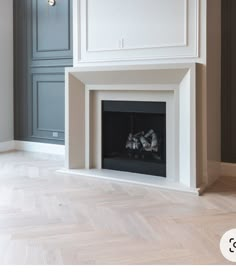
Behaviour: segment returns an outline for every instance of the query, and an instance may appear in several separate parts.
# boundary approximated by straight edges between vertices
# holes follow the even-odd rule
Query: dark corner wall
[[[69,67],[73,65],[72,32],[72,0],[57,1],[54,7],[49,6],[47,1],[37,0],[14,0],[14,103],[14,118],[15,124],[14,135],[16,140],[61,144],[65,143],[64,142],[64,73],[65,67]]]
[[[222,0],[222,161],[229,163],[236,163],[236,0]]]

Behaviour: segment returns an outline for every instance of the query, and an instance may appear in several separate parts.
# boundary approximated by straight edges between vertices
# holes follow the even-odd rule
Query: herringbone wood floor
[[[223,178],[209,191],[202,198],[190,194],[174,192],[122,183],[117,183],[92,179],[76,176],[60,175],[55,171],[63,166],[63,159],[48,155],[14,152],[0,155],[0,264],[222,264],[227,263],[221,255],[219,249],[219,240],[223,233],[229,229],[236,228],[236,179],[228,178]]]

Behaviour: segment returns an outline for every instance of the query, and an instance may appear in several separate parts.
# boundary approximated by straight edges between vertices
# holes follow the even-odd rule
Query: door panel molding
[[[31,76],[31,88],[32,94],[30,98],[32,105],[32,109],[29,110],[31,121],[29,133],[32,138],[43,138],[49,140],[64,141],[64,75],[64,71],[59,72],[47,71],[47,72],[40,70],[42,72],[34,72]]]
[[[56,6],[51,7],[44,2],[39,0],[32,0],[32,60],[35,61],[45,59],[66,59],[71,58],[73,49],[72,48],[73,43],[72,40],[72,17],[70,16],[72,13],[72,6],[70,0],[65,0],[58,2]],[[58,18],[59,14],[61,17],[61,24],[58,23]],[[40,50],[40,41],[42,45]],[[43,37],[42,41],[39,39]],[[42,15],[40,18],[40,14]]]

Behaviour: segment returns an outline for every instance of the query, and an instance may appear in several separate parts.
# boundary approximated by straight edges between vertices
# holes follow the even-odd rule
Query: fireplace
[[[157,176],[166,177],[166,102],[127,101],[102,101],[102,168],[106,169],[151,175]]]
[[[132,66],[95,68],[79,68],[69,69],[66,76],[66,157],[65,170],[59,171],[66,173],[118,181],[129,182],[133,184],[148,185],[159,187],[198,193],[197,184],[197,166],[196,151],[197,147],[196,134],[196,64],[170,64],[166,65]]]

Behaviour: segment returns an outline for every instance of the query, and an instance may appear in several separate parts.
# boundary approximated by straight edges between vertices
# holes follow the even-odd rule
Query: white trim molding
[[[16,150],[21,151],[32,152],[49,154],[58,155],[65,155],[65,146],[63,145],[59,145],[42,143],[23,141],[13,141],[15,140],[11,141],[0,143],[0,153],[11,151],[15,151]]]
[[[2,142],[0,142],[0,153],[5,152],[11,151],[15,149],[15,143],[12,139],[12,141]]]
[[[225,176],[236,177],[236,164],[228,163],[221,163],[221,176]]]
[[[85,37],[86,52],[99,52],[120,51],[125,49],[128,50],[149,49],[165,48],[188,47],[188,35],[189,37],[188,30],[189,20],[188,16],[189,12],[189,0],[177,0],[182,2],[181,4],[177,2],[177,6],[179,6],[180,11],[184,10],[184,15],[178,21],[179,25],[181,26],[180,22],[183,21],[182,31],[181,29],[182,36],[180,35],[178,39],[181,41],[177,42],[177,41],[170,43],[160,43],[160,37],[155,40],[154,44],[144,44],[133,46],[125,46],[124,42],[125,42],[124,38],[120,38],[118,41],[119,43],[107,48],[96,48],[91,48],[89,44],[89,39],[90,35],[89,30],[92,28],[89,28],[90,20],[90,9],[95,6],[93,5],[98,1],[94,0],[86,0],[86,4],[84,6],[85,10],[84,12],[85,16],[86,27],[85,25],[86,30]],[[160,20],[160,16],[157,16],[157,11],[158,10],[154,9],[155,13],[155,20]],[[155,3],[159,8],[160,15],[162,15],[164,11],[160,10],[160,3],[159,3]],[[166,13],[162,20],[169,20],[166,18],[170,15]],[[149,8],[155,8],[150,6],[150,3],[144,3],[146,8],[149,4]],[[176,26],[176,22],[169,22],[170,25],[174,23],[177,29],[180,26]],[[107,10],[104,10],[104,6],[101,10],[105,11],[105,18],[107,15]],[[136,6],[136,9],[133,12],[137,11],[137,9],[144,11]],[[100,9],[101,2],[96,6]],[[113,10],[114,3],[110,3]],[[131,15],[132,16],[128,10],[129,20]],[[126,24],[126,28],[130,26],[130,21],[129,24]],[[96,22],[92,16],[93,23]],[[139,22],[135,23],[137,31],[137,25]],[[119,7],[122,3],[117,3]],[[122,18],[124,21],[124,16],[122,13]],[[102,44],[104,44],[104,40],[101,40]],[[168,36],[169,40],[172,36]],[[158,36],[153,34],[153,37]],[[97,39],[94,40],[96,44]],[[98,28],[97,24],[94,25]],[[90,5],[89,2],[93,2]],[[136,1],[136,5],[139,4]],[[148,17],[150,18],[150,12]],[[174,32],[177,32],[176,28]],[[139,37],[140,35],[140,29],[139,31]],[[98,15],[100,18],[100,13]],[[101,26],[104,28],[104,25]],[[159,23],[161,25],[165,25]],[[97,29],[96,32],[101,33],[97,31]]]
[[[30,142],[22,141],[15,141],[15,149],[18,150],[30,152],[44,153],[46,154],[65,155],[65,147],[64,145],[60,145],[43,143]]]

